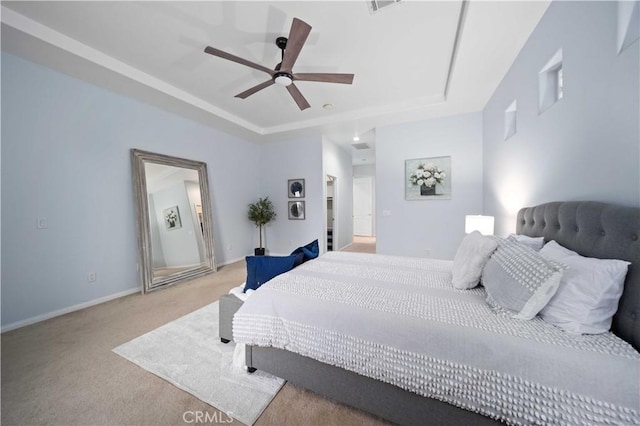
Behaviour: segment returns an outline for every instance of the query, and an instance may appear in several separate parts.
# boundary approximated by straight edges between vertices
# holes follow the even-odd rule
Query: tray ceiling
[[[486,103],[548,5],[544,2],[513,2],[405,1],[371,14],[365,1],[214,2],[3,2],[3,25],[48,43],[167,94],[177,102],[186,102],[201,113],[210,114],[258,135],[276,134],[300,129],[321,127],[334,139],[366,131],[378,125],[423,117],[454,114],[480,110]],[[354,85],[302,82],[296,84],[312,106],[301,112],[284,88],[274,85],[244,100],[238,99],[235,95],[265,80],[267,74],[203,53],[204,47],[209,45],[272,68],[280,61],[280,50],[274,45],[277,36],[286,36],[295,16],[314,27],[293,69],[297,72],[355,73]]]

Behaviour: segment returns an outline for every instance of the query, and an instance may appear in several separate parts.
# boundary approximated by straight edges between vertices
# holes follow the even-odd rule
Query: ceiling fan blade
[[[354,74],[348,74],[326,73],[298,73],[293,75],[294,80],[306,81],[323,82],[333,83],[348,84],[352,84],[354,76]]]
[[[274,79],[269,79],[271,80],[266,81],[251,88],[243,92],[236,95],[235,96],[236,98],[245,99],[249,96],[261,90],[274,84]]]
[[[288,86],[287,85],[287,89],[293,98],[300,109],[300,110],[304,110],[310,107],[310,105],[295,85],[293,83]]]
[[[287,43],[281,67],[281,71],[290,72],[312,28],[311,26],[298,18],[294,18],[292,24]]]
[[[225,59],[247,66],[255,69],[261,71],[268,73],[269,75],[273,75],[274,71],[268,68],[258,64],[236,56],[212,47],[211,46],[207,46],[204,51],[209,54]]]

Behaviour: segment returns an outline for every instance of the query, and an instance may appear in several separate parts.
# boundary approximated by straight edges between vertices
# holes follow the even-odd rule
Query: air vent
[[[367,1],[371,13],[375,13],[379,11],[381,9],[392,5],[396,3],[398,3],[402,0],[369,0]]]
[[[364,150],[372,148],[366,143],[355,143],[357,144],[351,144],[353,145],[351,146],[357,150]]]

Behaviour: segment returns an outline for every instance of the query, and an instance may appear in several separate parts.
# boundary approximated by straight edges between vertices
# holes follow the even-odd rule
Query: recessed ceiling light
[[[323,106],[324,109],[332,109],[334,105],[331,103],[325,103]]]
[[[357,142],[361,139],[357,136],[354,136],[353,139],[353,141]]]

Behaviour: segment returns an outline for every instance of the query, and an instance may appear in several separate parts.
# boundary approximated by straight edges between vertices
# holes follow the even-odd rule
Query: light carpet
[[[244,369],[232,366],[234,343],[224,344],[220,342],[218,330],[219,312],[218,301],[206,306],[113,349],[114,352],[121,356],[240,421],[246,424],[253,424],[284,384],[284,380],[260,371],[250,374]]]

